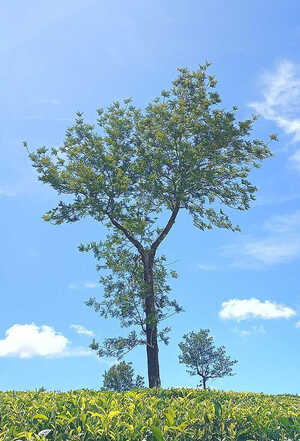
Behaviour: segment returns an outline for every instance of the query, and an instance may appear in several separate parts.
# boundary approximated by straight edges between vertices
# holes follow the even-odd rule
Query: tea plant
[[[0,392],[0,441],[42,441],[46,440],[55,441],[182,441],[293,441],[300,440],[300,396],[274,396],[250,393],[239,393],[180,388],[182,389],[167,389],[137,390],[123,393],[80,390],[63,393],[57,392]]]

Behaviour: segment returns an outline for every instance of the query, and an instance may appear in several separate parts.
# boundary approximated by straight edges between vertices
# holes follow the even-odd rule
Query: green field
[[[122,393],[82,390],[67,392],[0,392],[0,441],[26,440],[85,441],[107,440],[120,441],[130,440],[143,441],[179,440],[184,441],[208,440],[215,441],[266,441],[300,440],[300,396],[271,395],[187,389],[177,389],[141,390]],[[51,429],[46,438],[40,432],[47,429]]]

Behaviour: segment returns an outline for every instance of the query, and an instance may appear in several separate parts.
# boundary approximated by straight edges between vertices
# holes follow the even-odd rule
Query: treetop
[[[229,111],[222,109],[220,95],[215,91],[216,83],[214,76],[208,74],[209,62],[194,71],[183,68],[178,69],[178,75],[169,90],[164,90],[142,110],[134,106],[131,99],[113,102],[106,110],[99,108],[96,126],[85,123],[82,113],[78,112],[73,126],[67,129],[63,144],[57,148],[40,148],[28,154],[42,182],[50,184],[58,193],[71,196],[59,202],[57,207],[45,214],[44,219],[53,223],[74,222],[87,215],[111,227],[121,230],[141,253],[151,242],[154,252],[169,230],[157,229],[158,214],[163,210],[170,210],[174,221],[179,210],[184,208],[191,214],[195,226],[203,230],[215,226],[236,231],[238,227],[234,226],[222,206],[244,210],[248,209],[257,189],[247,178],[252,167],[259,167],[262,160],[272,155],[265,141],[250,138],[254,118],[243,121],[236,121],[236,106]]]

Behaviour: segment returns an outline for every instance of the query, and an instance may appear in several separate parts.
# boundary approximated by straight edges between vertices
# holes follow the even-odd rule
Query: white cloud
[[[68,285],[68,288],[72,290],[79,290],[84,288],[89,289],[93,289],[98,287],[99,285],[98,283],[94,282],[87,281],[83,283],[77,283],[73,282]]]
[[[84,347],[76,347],[74,348],[70,348],[65,351],[65,352],[53,355],[51,358],[57,358],[74,357],[78,357],[93,356],[96,354],[93,351]]]
[[[261,78],[261,85],[263,97],[263,101],[250,103],[250,107],[254,108],[256,112],[268,120],[274,121],[287,135],[291,135],[294,142],[300,141],[300,66],[288,60],[283,60],[278,64],[277,68],[274,72],[266,71]],[[300,172],[300,150],[297,150],[294,154],[289,157],[292,167]]]
[[[263,97],[263,101],[250,103],[250,107],[254,108],[256,112],[268,120],[274,121],[286,134],[292,135],[294,143],[300,140],[300,70],[299,66],[288,60],[283,60],[278,64],[277,68],[274,72],[266,71],[261,78],[261,84]]]
[[[285,215],[274,216],[266,222],[265,222],[264,226],[267,230],[278,233],[283,233],[298,230],[300,229],[300,210],[298,210],[293,213]]]
[[[61,334],[55,331],[52,327],[45,325],[39,327],[33,323],[31,324],[16,324],[9,328],[5,333],[5,338],[0,340],[0,357],[6,357],[31,358],[36,356],[47,357],[61,357],[78,356],[91,355],[91,352],[83,348],[72,348],[68,339]]]
[[[297,321],[296,324],[296,328],[300,328],[300,321]]]
[[[71,328],[75,330],[78,334],[90,336],[94,336],[94,332],[85,328],[85,327],[81,325],[71,324],[70,327]]]
[[[218,315],[223,319],[228,319],[235,320],[239,321],[244,320],[251,318],[272,319],[281,318],[288,318],[292,316],[296,315],[296,313],[292,308],[273,302],[267,300],[263,302],[255,298],[242,300],[240,299],[232,299],[228,301],[222,303],[222,308]]]
[[[200,270],[207,271],[213,271],[218,269],[218,267],[216,265],[212,264],[198,264],[197,266]]]
[[[14,356],[22,358],[30,358],[34,356],[47,356],[56,355],[62,353],[66,350],[68,343],[68,339],[62,335],[58,334],[54,329],[46,325],[39,327],[34,324],[24,324],[26,325],[15,324],[6,331],[4,340],[0,340],[0,356]]]

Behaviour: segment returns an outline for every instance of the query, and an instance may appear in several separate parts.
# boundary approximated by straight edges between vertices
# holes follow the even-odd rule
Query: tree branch
[[[144,249],[141,243],[133,236],[129,233],[127,229],[120,224],[109,214],[107,214],[112,224],[117,228],[124,233],[124,234],[128,239],[137,249],[143,258],[144,254]]]
[[[173,210],[171,215],[167,224],[163,230],[157,238],[153,243],[151,247],[151,251],[155,254],[156,250],[160,244],[165,238],[169,232],[175,222],[176,217],[178,213],[180,207],[180,203],[178,202],[176,202],[175,207]]]

